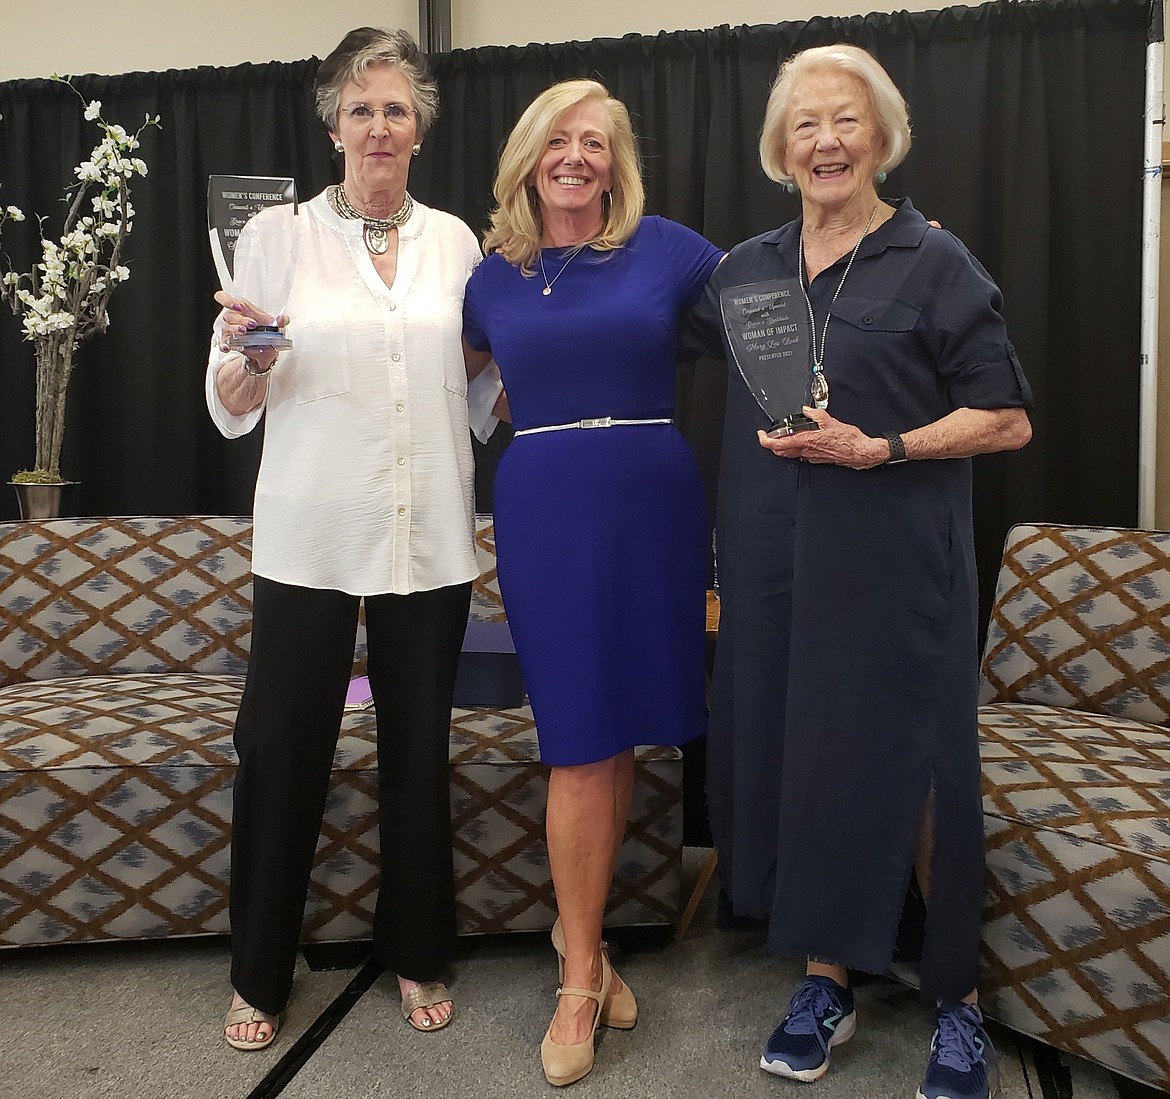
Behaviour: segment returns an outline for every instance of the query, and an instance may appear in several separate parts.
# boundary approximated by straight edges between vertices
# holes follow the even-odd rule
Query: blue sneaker
[[[995,1066],[995,1050],[983,1024],[983,1018],[978,1006],[959,1002],[944,1002],[939,1005],[936,1029],[932,1038],[930,1056],[923,1082],[917,1092],[917,1099],[989,1099],[989,1067]]]
[[[760,1061],[760,1067],[768,1072],[805,1082],[811,1082],[821,1078],[828,1071],[831,1049],[852,1037],[856,1029],[856,1016],[852,991],[823,976],[809,976],[792,997],[787,1013],[770,1037]]]

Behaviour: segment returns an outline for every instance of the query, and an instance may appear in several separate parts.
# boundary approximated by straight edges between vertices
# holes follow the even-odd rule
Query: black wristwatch
[[[897,464],[908,460],[903,441],[900,434],[893,432],[883,433],[883,437],[889,446],[890,456],[885,464]]]

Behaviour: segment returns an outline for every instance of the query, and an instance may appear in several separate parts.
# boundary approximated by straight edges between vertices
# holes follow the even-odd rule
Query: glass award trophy
[[[817,429],[819,425],[801,411],[805,405],[812,406],[808,321],[797,279],[762,282],[726,288],[720,291],[721,312],[728,344],[738,369],[753,396],[770,421],[769,436],[776,437]]]
[[[293,215],[297,214],[296,182],[290,178],[222,175],[210,175],[208,179],[208,221],[211,250],[222,288],[233,297],[237,295],[234,283],[234,256],[237,239],[244,224],[254,215],[267,207],[291,203]],[[233,350],[243,351],[268,349],[281,350],[292,348],[292,343],[275,325],[259,325],[246,333],[233,335],[227,345]],[[292,266],[295,232],[289,232],[289,270]],[[273,303],[255,303],[268,309]]]

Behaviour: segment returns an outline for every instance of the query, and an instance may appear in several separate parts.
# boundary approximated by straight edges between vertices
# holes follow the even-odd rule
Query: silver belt
[[[672,424],[672,418],[624,419],[620,419],[606,416],[597,418],[583,419],[575,422],[522,429],[514,432],[514,437],[531,434],[576,429],[608,428],[615,426],[652,425]]]

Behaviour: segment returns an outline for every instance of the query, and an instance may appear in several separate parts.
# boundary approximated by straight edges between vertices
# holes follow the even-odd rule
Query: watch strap
[[[890,454],[889,458],[885,464],[897,464],[908,460],[903,440],[900,434],[893,432],[883,433],[883,437],[889,446]]]

